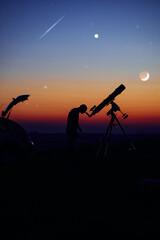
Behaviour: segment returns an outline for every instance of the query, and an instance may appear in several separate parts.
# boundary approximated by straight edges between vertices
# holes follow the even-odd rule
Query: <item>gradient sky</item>
[[[14,120],[22,125],[29,131],[52,132],[64,132],[68,112],[73,108],[85,103],[89,108],[98,104],[118,87],[122,82],[126,88],[115,100],[123,112],[127,112],[129,116],[125,121],[118,112],[119,119],[128,131],[160,132],[160,9],[160,0],[154,0],[85,0],[78,1],[74,0],[27,0],[6,0],[1,3],[0,16],[1,20],[0,55],[0,104],[1,110],[5,109],[12,99],[23,94],[30,94],[28,102],[20,103],[13,108],[10,119]],[[91,118],[81,115],[80,122],[85,132],[105,131],[110,119],[105,113],[111,108],[109,106]],[[144,71],[149,72],[150,76],[149,80],[144,82],[139,79],[139,74]],[[40,38],[54,23],[63,16],[65,17],[44,36]],[[94,38],[94,34],[98,34],[99,38]]]

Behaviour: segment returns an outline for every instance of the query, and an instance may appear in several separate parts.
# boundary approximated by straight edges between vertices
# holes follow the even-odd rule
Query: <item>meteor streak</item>
[[[54,27],[65,17],[63,16],[53,24],[47,31],[40,36],[39,40],[42,38]]]

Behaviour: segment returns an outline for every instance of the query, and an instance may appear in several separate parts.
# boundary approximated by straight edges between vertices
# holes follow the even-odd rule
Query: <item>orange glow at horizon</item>
[[[5,84],[2,86],[3,90],[1,93],[1,109],[3,111],[12,100],[12,98],[22,94],[30,94],[29,100],[22,103],[20,103],[13,107],[10,119],[17,121],[42,122],[66,122],[67,116],[70,110],[75,107],[79,107],[83,103],[88,106],[88,111],[94,105],[98,105],[122,83],[127,87],[120,95],[116,97],[115,102],[119,105],[122,112],[126,113],[130,116],[125,121],[126,124],[136,124],[140,123],[157,124],[160,122],[160,88],[159,79],[154,80],[154,84],[149,81],[145,83],[138,80],[136,82],[132,80],[129,84],[128,81],[114,81],[109,83],[104,80],[99,81],[83,80],[79,80],[74,81],[70,80],[53,81],[49,80],[39,80],[38,84],[28,81],[26,86],[20,81],[15,84],[12,80],[9,90]],[[105,115],[109,110],[111,106],[107,106],[97,114],[91,118],[89,118],[85,115],[80,116],[80,122],[88,124],[105,123],[107,118],[109,122],[109,117]],[[120,112],[117,116],[121,116]]]

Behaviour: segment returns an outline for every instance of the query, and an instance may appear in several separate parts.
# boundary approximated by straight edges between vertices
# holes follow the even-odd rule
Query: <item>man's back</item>
[[[73,133],[76,132],[77,129],[79,125],[78,120],[79,122],[79,110],[78,108],[74,108],[69,112],[67,122],[67,126],[66,131],[67,129],[67,134]]]

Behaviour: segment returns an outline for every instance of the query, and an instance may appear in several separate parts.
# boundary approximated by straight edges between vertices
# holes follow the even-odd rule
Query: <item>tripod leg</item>
[[[136,149],[128,136],[121,125],[117,117],[115,117],[115,119],[117,122],[123,133],[126,137],[126,138],[130,145],[131,149],[135,151]]]
[[[104,155],[105,158],[107,155],[108,147],[111,136],[112,129],[114,120],[113,118],[112,124],[111,122],[110,129],[109,130],[107,139],[106,144]]]
[[[99,158],[101,158],[103,156],[105,144],[106,139],[108,135],[108,133],[112,132],[110,130],[111,127],[112,129],[112,123],[113,125],[114,118],[111,118],[109,125],[106,132],[104,136],[101,144],[98,151],[96,156]]]

